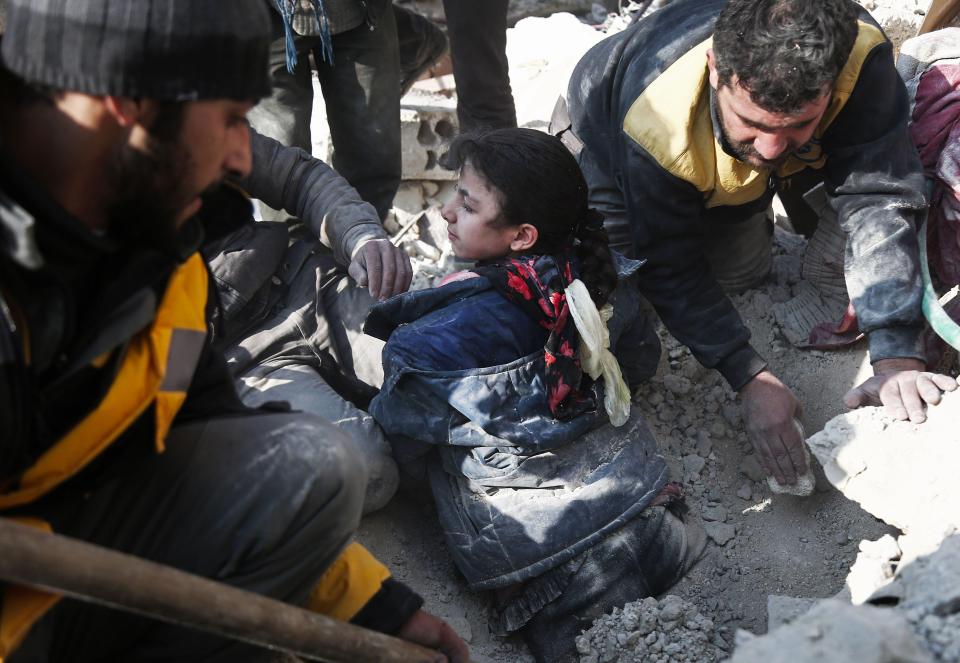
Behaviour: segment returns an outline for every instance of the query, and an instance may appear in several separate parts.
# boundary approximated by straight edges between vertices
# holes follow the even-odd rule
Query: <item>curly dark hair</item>
[[[496,223],[499,227],[529,223],[538,229],[538,241],[530,250],[537,254],[556,254],[575,246],[580,266],[580,276],[597,306],[603,306],[617,284],[617,274],[610,251],[608,237],[602,226],[602,217],[588,206],[587,185],[576,160],[558,138],[536,130],[524,128],[508,128],[464,135],[456,138],[444,159],[444,166],[457,170],[467,163],[490,184],[498,198],[501,214]]]
[[[833,84],[849,57],[858,32],[857,10],[852,0],[729,0],[717,19],[713,40],[713,48],[720,85],[729,85],[735,75],[738,84],[750,92],[752,101],[768,111],[780,113],[794,112],[818,98]]]

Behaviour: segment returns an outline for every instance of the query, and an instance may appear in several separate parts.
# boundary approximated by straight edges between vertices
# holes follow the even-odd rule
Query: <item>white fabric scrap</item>
[[[609,304],[605,305],[602,311],[598,310],[582,280],[576,279],[565,290],[568,307],[581,339],[580,353],[582,370],[595,380],[602,376],[605,386],[604,406],[612,425],[616,427],[622,426],[628,420],[630,413],[630,392],[623,378],[618,362],[609,349],[610,342],[607,324],[613,313],[613,307]]]

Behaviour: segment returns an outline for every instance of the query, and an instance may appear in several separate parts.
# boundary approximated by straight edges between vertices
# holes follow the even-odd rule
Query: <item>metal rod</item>
[[[215,634],[308,659],[338,663],[365,661],[434,663],[445,660],[439,653],[412,643],[332,619],[270,598],[197,576],[166,566],[57,534],[50,534],[0,517],[0,579],[15,584],[25,585]]]

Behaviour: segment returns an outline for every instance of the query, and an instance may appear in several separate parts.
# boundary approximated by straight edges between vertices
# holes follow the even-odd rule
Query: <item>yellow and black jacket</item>
[[[133,249],[88,231],[24,176],[0,148],[0,515],[50,530],[51,525],[34,517],[38,503],[80,493],[119,462],[149,463],[152,455],[162,453],[167,432],[178,422],[251,411],[240,403],[222,357],[212,349],[208,322],[216,305],[206,265],[197,250],[204,235],[200,219],[191,220],[180,236],[182,246],[176,255],[147,247]],[[420,606],[420,598],[391,578],[387,569],[356,544],[348,546],[312,591],[310,607],[335,617],[393,633]],[[56,603],[57,597],[0,583],[0,663],[17,646],[34,622]],[[232,220],[221,224],[223,232],[249,218],[249,201],[224,193],[204,209],[232,203],[231,212],[209,216]]]
[[[919,356],[920,292],[915,224],[925,208],[922,169],[906,130],[909,108],[906,93],[894,67],[891,44],[866,11],[860,10],[859,34],[849,59],[835,84],[831,102],[815,134],[778,172],[759,170],[737,160],[727,148],[719,128],[705,57],[723,0],[677,0],[636,25],[599,43],[584,56],[571,77],[567,99],[573,131],[584,145],[584,169],[589,183],[591,167],[617,185],[638,256],[647,259],[640,286],[671,332],[690,348],[704,365],[716,368],[738,389],[766,365],[749,344],[749,334],[733,306],[709,272],[701,246],[705,225],[743,219],[766,208],[781,181],[805,169],[822,169],[832,204],[847,235],[846,280],[862,331],[869,333],[871,358]]]

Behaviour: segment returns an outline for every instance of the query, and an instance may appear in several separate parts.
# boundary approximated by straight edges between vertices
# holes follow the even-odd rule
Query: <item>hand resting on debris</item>
[[[348,273],[360,287],[368,287],[371,297],[382,300],[407,291],[411,284],[413,273],[409,258],[404,251],[395,246],[388,239],[372,239],[365,242],[355,249],[352,260],[348,268]]]
[[[808,469],[804,446],[804,438],[801,427],[797,425],[801,410],[800,404],[789,388],[768,370],[764,370],[739,390],[748,434],[762,468],[782,484],[793,485]]]
[[[914,423],[923,423],[926,419],[926,405],[935,405],[940,402],[943,392],[956,390],[958,381],[949,376],[924,371],[925,366],[922,361],[910,358],[881,359],[873,364],[875,375],[851,390],[844,397],[844,404],[850,408],[865,406],[884,406],[887,412],[899,420],[909,420]]]
[[[465,643],[453,629],[444,621],[421,609],[416,612],[401,628],[398,634],[399,638],[437,650],[446,656],[446,660],[450,663],[469,663],[469,652]]]

